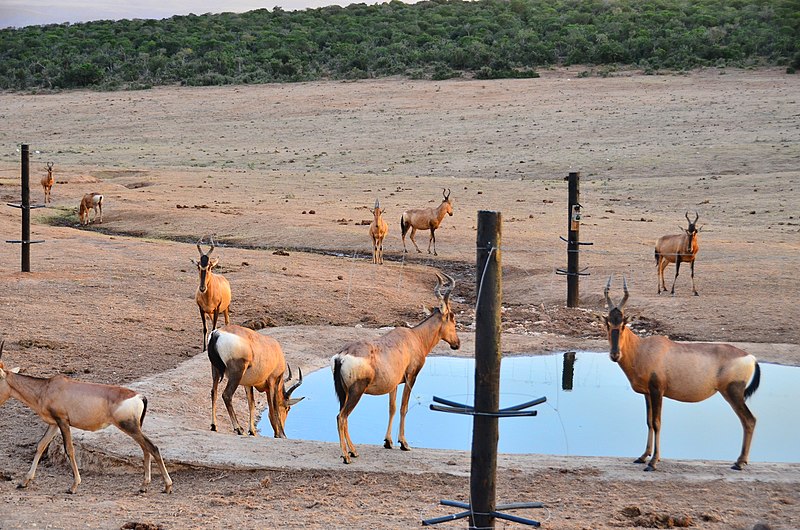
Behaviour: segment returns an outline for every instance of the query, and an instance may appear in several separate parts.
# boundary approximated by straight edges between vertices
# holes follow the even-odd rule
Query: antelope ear
[[[431,315],[432,313],[432,311],[423,304],[422,307],[423,312],[426,317]]]
[[[288,401],[288,406],[290,406],[290,407],[298,403],[304,399],[306,397],[304,396],[305,397],[295,398],[290,398]]]
[[[16,367],[10,370],[10,371],[15,374],[20,372],[20,367]]]
[[[210,267],[214,267],[218,264],[219,258],[213,258],[210,263]]]

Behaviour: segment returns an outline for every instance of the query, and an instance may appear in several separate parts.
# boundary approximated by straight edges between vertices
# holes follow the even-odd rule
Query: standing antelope
[[[96,431],[113,424],[139,444],[144,454],[144,480],[139,490],[144,493],[151,480],[151,458],[154,457],[159,466],[165,485],[164,493],[170,493],[173,484],[158,448],[141,431],[147,408],[147,398],[123,387],[77,381],[58,374],[48,379],[18,374],[19,368],[8,370],[0,361],[0,406],[9,398],[15,398],[28,406],[42,418],[49,426],[39,442],[31,468],[18,487],[25,488],[33,481],[39,460],[59,430],[63,440],[65,453],[71,465],[74,481],[68,492],[75,493],[81,481],[75,457],[70,427],[91,431]],[[0,358],[2,354],[3,343],[0,343]]]
[[[102,223],[102,207],[103,195],[95,192],[85,194],[82,199],[79,208],[79,223],[84,226],[89,224],[89,214],[91,209],[93,209],[95,214],[92,222],[97,221],[98,215],[98,209],[99,211],[99,222]]]
[[[53,175],[53,162],[47,162],[45,168],[47,172],[46,176],[42,177],[41,182],[44,192],[44,200],[45,204],[51,202],[51,190],[55,182]]]
[[[629,297],[626,280],[623,284],[624,296],[618,305],[614,304],[608,295],[612,279],[610,277],[603,293],[610,312],[604,318],[610,344],[610,359],[618,364],[628,379],[634,391],[644,395],[646,403],[648,434],[645,452],[634,462],[645,463],[647,456],[653,455],[644,471],[653,471],[660,459],[660,437],[662,402],[664,397],[683,402],[700,402],[719,392],[730,405],[741,421],[744,433],[741,454],[733,465],[733,469],[741,470],[748,462],[749,451],[756,419],[744,402],[758,389],[760,382],[760,368],[754,356],[731,345],[710,343],[676,343],[663,336],[640,338],[627,327],[628,318],[624,316],[623,309]]]
[[[689,262],[691,269],[692,288],[695,296],[699,296],[695,286],[694,273],[695,260],[699,249],[698,235],[701,228],[695,227],[700,215],[695,211],[696,216],[694,221],[690,220],[687,211],[685,215],[689,227],[683,230],[684,234],[666,235],[658,239],[655,248],[655,257],[658,275],[658,295],[662,290],[666,292],[664,276],[664,271],[669,263],[675,263],[676,270],[671,292],[674,296],[674,288],[679,272],[681,262]]]
[[[415,241],[415,234],[417,230],[430,230],[428,253],[431,254],[431,244],[433,244],[433,254],[437,255],[435,244],[435,231],[440,225],[446,214],[447,215],[453,216],[453,207],[450,198],[450,189],[443,189],[443,202],[436,208],[426,208],[412,209],[404,211],[401,217],[401,227],[404,252],[407,252],[405,241],[405,237],[408,230],[411,229],[410,235],[410,239],[419,253],[421,251]]]
[[[217,265],[219,258],[210,259],[209,257],[215,247],[212,236],[210,242],[210,250],[204,254],[200,246],[204,238],[197,242],[197,248],[200,255],[200,261],[190,260],[196,265],[199,275],[199,285],[196,291],[195,299],[200,311],[203,328],[203,351],[205,351],[208,332],[206,316],[212,319],[212,331],[216,328],[217,320],[220,313],[224,315],[225,326],[229,324],[229,307],[231,300],[231,293],[229,281],[221,275],[212,274],[211,269]]]
[[[298,369],[300,373],[299,380],[286,390],[285,383],[291,380],[291,373],[279,343],[273,338],[237,325],[228,325],[212,332],[208,345],[208,355],[212,365],[212,415],[211,430],[216,432],[216,405],[218,384],[226,374],[228,378],[223,397],[234,431],[239,435],[243,434],[232,404],[232,398],[238,386],[244,386],[249,406],[249,434],[255,436],[256,430],[254,421],[255,409],[254,388],[267,394],[269,419],[276,438],[285,438],[285,422],[290,408],[304,398],[291,398],[291,393],[303,383],[302,372]],[[289,369],[288,377],[284,380],[283,376],[285,368]]]
[[[381,209],[379,199],[376,198],[375,207],[372,211],[374,218],[370,226],[369,232],[373,243],[373,263],[378,264],[383,264],[383,242],[388,232],[388,225],[381,215],[385,212]]]
[[[389,394],[389,420],[384,442],[384,448],[392,448],[392,423],[396,408],[396,395],[399,384],[405,383],[400,411],[399,442],[402,450],[411,450],[404,436],[405,419],[411,390],[427,356],[440,340],[446,341],[455,350],[461,346],[456,332],[455,317],[451,310],[449,298],[456,282],[447,275],[448,285],[443,288],[443,277],[437,273],[437,284],[434,290],[440,304],[425,321],[412,328],[396,328],[375,340],[351,343],[332,358],[332,365],[334,384],[340,405],[340,410],[337,416],[337,425],[343,461],[347,464],[358,455],[348,431],[348,417],[364,394],[377,395]]]

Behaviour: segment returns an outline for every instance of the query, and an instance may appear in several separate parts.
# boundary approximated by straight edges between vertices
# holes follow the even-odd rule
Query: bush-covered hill
[[[410,5],[396,0],[378,5],[357,4],[289,12],[276,8],[233,14],[177,16],[161,20],[127,20],[39,26],[0,30],[0,89],[18,89],[95,87],[100,89],[137,88],[166,84],[209,85],[372,77],[396,75],[442,79],[467,73],[481,78],[535,76],[535,68],[550,65],[632,65],[648,71],[712,66],[785,65],[790,69],[800,67],[800,3],[796,0],[482,0],[471,2],[456,0],[432,0]]]

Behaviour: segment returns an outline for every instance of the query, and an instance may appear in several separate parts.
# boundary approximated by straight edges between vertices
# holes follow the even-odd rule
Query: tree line
[[[399,75],[413,78],[440,79],[463,76],[482,78],[535,77],[537,68],[559,65],[590,65],[610,69],[625,66],[652,72],[702,67],[781,65],[791,72],[800,67],[800,4],[795,0],[758,1],[734,0],[427,0],[412,5],[395,0],[375,5],[357,4],[293,11],[259,9],[251,12],[179,16],[158,20],[143,19],[34,26],[0,30],[0,89],[20,90],[90,88],[106,90],[146,88],[163,84],[212,85],[303,81],[322,79],[356,79]]]

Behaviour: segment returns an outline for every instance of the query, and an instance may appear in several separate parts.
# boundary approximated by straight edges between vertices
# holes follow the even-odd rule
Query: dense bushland
[[[432,0],[410,5],[394,0],[378,5],[353,4],[345,8],[336,6],[292,12],[262,9],[241,14],[175,16],[164,20],[127,20],[39,26],[0,30],[0,88],[22,90],[88,87],[104,89],[139,88],[165,84],[210,85],[312,80],[322,78],[349,79],[396,75],[440,79],[467,74],[482,78],[535,76],[536,67],[581,64],[615,68],[624,64],[648,71],[687,69],[702,66],[785,65],[789,71],[800,67],[800,4],[795,0],[762,1],[728,0],[482,0],[478,1]]]

